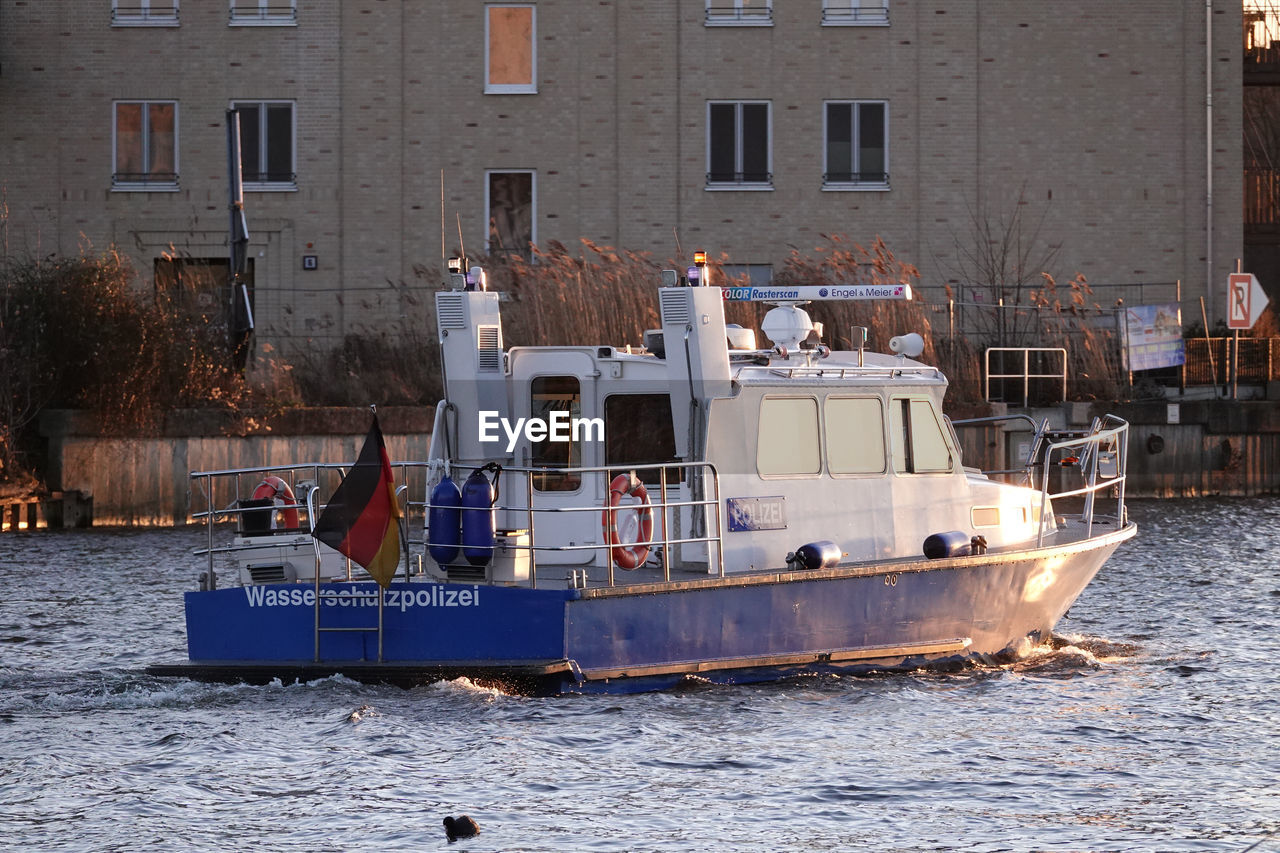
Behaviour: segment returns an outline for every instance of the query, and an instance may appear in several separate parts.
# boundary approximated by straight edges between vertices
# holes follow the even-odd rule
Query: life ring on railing
[[[297,529],[299,525],[298,505],[291,487],[281,478],[274,476],[267,476],[257,487],[253,493],[252,498],[256,500],[266,499],[284,501],[280,508],[283,515],[286,529]]]
[[[653,529],[653,513],[646,489],[639,479],[632,474],[620,474],[611,481],[609,501],[602,514],[602,522],[610,547],[611,558],[618,567],[627,570],[633,570],[643,565],[649,553]],[[641,502],[638,506],[622,508],[635,510],[639,519],[638,537],[634,542],[622,543],[617,527],[617,516],[623,495],[633,496]]]

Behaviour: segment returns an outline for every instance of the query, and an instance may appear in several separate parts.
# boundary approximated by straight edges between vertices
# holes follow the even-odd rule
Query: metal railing
[[[763,25],[772,24],[773,20],[772,2],[764,5],[744,4],[739,5],[719,6],[706,6],[705,24],[740,24]]]
[[[1030,379],[1055,379],[1061,382],[1061,400],[1067,399],[1067,352],[1065,348],[1040,347],[990,347],[985,350],[983,374],[984,380],[984,399],[991,403],[991,394],[990,387],[992,379],[1022,379],[1022,405],[1027,407],[1030,394]],[[1004,352],[1022,353],[1022,370],[1016,373],[992,373],[991,368],[991,354]],[[1031,353],[1052,353],[1060,355],[1062,367],[1058,373],[1030,373],[1030,357]]]
[[[828,6],[824,5],[822,12],[822,24],[868,24],[889,25],[889,11],[886,5],[874,7],[854,5],[848,6]]]
[[[230,21],[235,24],[288,23],[296,22],[297,18],[296,3],[283,3],[271,5],[260,5],[252,2],[246,3],[232,3],[230,10]]]
[[[719,187],[738,186],[752,187],[759,186],[772,186],[772,172],[707,172],[706,177],[707,186]]]
[[[330,494],[353,463],[306,463],[284,466],[226,469],[192,472],[189,476],[194,500],[197,494],[203,497],[205,508],[191,511],[191,520],[206,525],[207,545],[194,551],[196,556],[207,557],[211,580],[215,569],[215,555],[243,552],[260,546],[229,545],[217,547],[214,543],[215,528],[220,523],[236,522],[239,526],[244,514],[262,511],[256,507],[242,507],[241,503],[249,498],[257,486],[268,476],[279,476],[297,490],[294,504],[275,507],[273,511],[293,509],[299,512],[299,527],[292,532],[310,533],[314,525],[313,511],[323,511],[323,505],[311,506],[306,498],[318,488],[320,493]],[[391,464],[398,495],[404,497],[402,527],[406,545],[402,566],[407,576],[410,570],[412,548],[423,544],[422,539],[409,536],[408,531],[414,529],[411,520],[420,518],[427,505],[425,501],[408,499],[410,493],[424,494],[429,467],[427,463],[400,461]],[[348,580],[352,579],[348,560]]]
[[[140,172],[136,173],[116,172],[112,174],[112,187],[176,187],[179,183],[179,175],[174,172]]]
[[[924,378],[944,378],[942,371],[933,366],[913,364],[868,366],[859,367],[846,365],[824,366],[819,362],[815,364],[800,366],[788,366],[784,364],[759,365],[747,364],[740,367],[740,372],[765,372],[787,379],[798,377],[838,380],[859,377],[869,378],[873,377],[890,378],[897,376],[918,376]]]
[[[179,17],[179,11],[177,2],[168,3],[154,3],[147,5],[121,6],[113,6],[112,13],[112,23],[116,25],[137,24],[165,24],[174,25],[178,23]]]
[[[1117,528],[1125,523],[1124,496],[1128,450],[1128,423],[1111,414],[1101,418],[1095,418],[1088,433],[1080,437],[1048,442],[1045,448],[1041,484],[1041,517],[1038,545],[1043,545],[1047,521],[1043,514],[1050,500],[1079,496],[1085,497],[1080,519],[1085,526],[1085,538],[1092,538],[1096,495],[1103,489],[1116,489],[1117,507],[1115,517]],[[1059,454],[1059,465],[1078,465],[1084,484],[1079,488],[1050,493],[1049,475],[1054,466],[1054,453]],[[1078,450],[1078,454],[1073,457],[1064,452]]]
[[[823,186],[864,186],[885,187],[889,186],[889,173],[882,171],[872,172],[832,172],[823,174]]]
[[[607,585],[616,586],[613,555],[614,548],[641,545],[660,552],[664,581],[671,581],[671,546],[705,544],[715,550],[718,577],[725,577],[721,532],[723,527],[718,474],[711,463],[692,462],[661,464],[564,467],[501,466],[501,473],[522,475],[524,488],[514,491],[524,497],[524,504],[494,504],[490,511],[463,507],[460,512],[491,511],[505,513],[507,518],[524,516],[530,544],[509,544],[513,550],[528,550],[530,560],[529,581],[534,588],[537,584],[537,557],[539,553],[561,554],[588,551],[603,552],[608,568]],[[637,510],[640,505],[621,505],[611,510],[608,498],[610,480],[619,473],[656,472],[648,477],[638,477],[643,481],[657,479],[659,488],[658,500],[646,503],[660,520],[648,540],[616,545],[608,541],[599,544],[540,544],[538,537],[537,517],[554,514],[596,514]],[[579,477],[586,483],[586,477],[599,476],[602,488],[597,492],[606,496],[605,504],[595,503],[579,506],[546,506],[548,493],[535,488],[535,477],[548,475]],[[679,524],[673,522],[672,511],[678,512],[690,506],[690,525],[695,535],[674,537],[670,531]],[[683,481],[689,483],[691,491],[709,490],[709,495],[674,501],[669,492]],[[699,516],[708,507],[713,508],[710,532],[698,536]],[[450,547],[457,543],[433,540],[429,530],[424,545]],[[423,505],[428,513],[434,508],[446,508],[428,503]],[[508,484],[506,494],[514,493]]]
[[[1085,538],[1092,538],[1096,513],[1096,496],[1104,490],[1115,490],[1116,508],[1114,517],[1117,527],[1123,526],[1126,519],[1124,504],[1129,435],[1129,423],[1111,414],[1094,418],[1088,430],[1055,432],[1049,428],[1047,418],[1038,424],[1024,413],[953,421],[954,427],[971,427],[1025,421],[1035,430],[1023,468],[983,470],[985,476],[1020,474],[1031,487],[1037,486],[1040,493],[1038,547],[1043,545],[1046,534],[1056,529],[1056,520],[1046,513],[1052,502],[1081,496],[1083,504],[1078,517],[1085,529]],[[1078,471],[1082,480],[1080,487],[1052,490],[1051,474],[1070,469]]]

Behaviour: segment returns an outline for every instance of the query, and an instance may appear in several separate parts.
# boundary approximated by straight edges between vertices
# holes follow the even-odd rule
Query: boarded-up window
[[[536,93],[535,72],[536,65],[535,10],[532,5],[492,5],[487,7],[486,30],[486,81],[485,92],[491,94]]]
[[[115,107],[113,133],[115,156],[115,170],[113,174],[113,185],[163,186],[177,187],[177,106],[175,102],[116,102]]]

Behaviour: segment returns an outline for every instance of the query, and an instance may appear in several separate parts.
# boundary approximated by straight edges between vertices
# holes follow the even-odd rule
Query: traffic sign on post
[[[1269,300],[1265,292],[1254,275],[1249,273],[1237,273],[1229,275],[1227,299],[1227,328],[1246,330],[1253,327],[1267,306]]]

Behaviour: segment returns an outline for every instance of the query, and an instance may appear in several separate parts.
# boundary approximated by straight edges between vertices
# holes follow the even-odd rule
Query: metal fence
[[[1129,373],[1126,357],[1125,304],[1133,305],[1176,301],[1176,284],[1092,286],[1092,304],[1087,308],[1077,305],[1074,309],[952,301],[927,305],[938,361],[965,396],[980,397],[1019,404],[1025,393],[1022,382],[999,381],[991,371],[1009,372],[1002,367],[984,369],[984,349],[1002,347],[1032,348],[1061,347],[1067,351],[1067,399],[1099,399],[1132,394],[1135,385],[1177,387],[1224,385],[1232,381],[1232,363],[1235,359],[1236,383],[1259,385],[1280,380],[1280,338],[1262,337],[1184,337],[1185,359],[1184,366]],[[1038,393],[1033,381],[1031,396],[1046,404],[1062,397],[1058,382],[1046,381]],[[1097,296],[1102,293],[1124,293],[1105,302]]]

